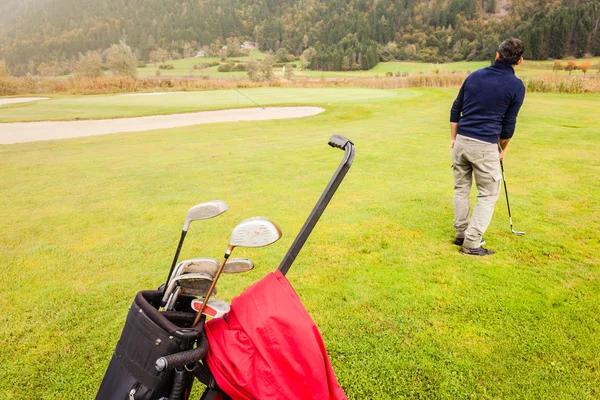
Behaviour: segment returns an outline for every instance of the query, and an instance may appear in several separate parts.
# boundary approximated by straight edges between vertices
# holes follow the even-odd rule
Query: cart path
[[[306,117],[318,114],[326,110],[319,107],[268,107],[262,108],[231,109],[225,110],[143,117],[95,120],[32,122],[0,123],[0,144],[9,144],[80,137],[125,132],[136,132],[221,122],[255,121]]]

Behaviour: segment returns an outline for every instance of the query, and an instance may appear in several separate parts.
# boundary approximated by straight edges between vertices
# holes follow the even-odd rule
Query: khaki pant
[[[480,247],[481,238],[489,226],[494,211],[494,207],[498,197],[501,177],[498,145],[477,140],[458,134],[452,152],[452,157],[454,173],[454,226],[456,230],[456,237],[465,238],[463,248],[476,248]],[[474,175],[478,193],[477,201],[469,222],[470,204],[470,193]]]

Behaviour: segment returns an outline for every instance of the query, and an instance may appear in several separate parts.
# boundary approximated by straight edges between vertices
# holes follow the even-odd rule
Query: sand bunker
[[[29,102],[43,100],[47,100],[50,98],[44,97],[29,97],[25,98],[0,98],[0,106],[8,104],[12,104]]]
[[[125,132],[135,132],[221,122],[253,121],[304,117],[319,114],[325,110],[321,107],[269,107],[264,109],[260,108],[237,109],[157,116],[99,120],[16,123],[0,123],[0,144],[7,144],[78,137]]]

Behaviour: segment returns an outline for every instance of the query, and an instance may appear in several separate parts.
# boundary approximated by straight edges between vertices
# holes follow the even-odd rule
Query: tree
[[[553,71],[555,72],[559,71],[563,69],[563,66],[561,60],[555,60],[552,67]]]
[[[344,56],[342,62],[342,67],[341,67],[343,71],[349,71],[351,67],[349,60],[350,59],[346,56]]]
[[[271,55],[267,55],[261,63],[260,65],[260,69],[262,76],[263,79],[268,81],[273,79],[274,77],[273,68],[272,63],[273,65],[273,56]]]
[[[94,78],[103,75],[102,66],[102,57],[98,52],[94,51],[89,51],[84,54],[79,53],[79,60],[76,66],[75,72],[77,76],[82,77],[87,77]]]
[[[168,51],[161,48],[157,48],[159,49],[150,52],[150,61],[154,63],[156,68],[156,63],[159,62],[162,64],[169,58],[169,54]]]
[[[4,78],[8,76],[8,71],[5,60],[4,59],[0,59],[0,78]]]
[[[585,61],[578,65],[577,68],[582,71],[583,71],[585,77],[587,70],[589,70],[592,66],[592,65],[590,61]]]
[[[257,60],[253,59],[251,59],[247,64],[247,74],[249,79],[254,82],[260,81],[260,66]]]
[[[106,59],[106,63],[108,68],[114,75],[135,77],[137,73],[137,61],[130,47],[123,41],[118,44],[114,44],[107,50]]]
[[[193,53],[193,49],[192,45],[188,42],[185,42],[183,49],[183,57],[185,58],[189,58],[191,57]]]
[[[284,77],[289,80],[290,80],[293,78],[294,74],[294,68],[292,63],[289,63],[284,66],[285,70],[284,71]]]
[[[575,61],[569,61],[565,67],[564,69],[569,72],[569,75],[571,75],[571,72],[576,69],[577,69],[577,65],[576,65]]]

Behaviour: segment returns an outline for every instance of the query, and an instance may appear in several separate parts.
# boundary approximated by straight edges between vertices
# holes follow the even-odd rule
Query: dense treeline
[[[152,52],[163,49],[172,57],[189,57],[199,50],[212,51],[215,55],[223,46],[252,41],[263,51],[271,51],[282,61],[294,57],[300,57],[305,67],[320,70],[369,69],[382,60],[415,60],[429,62],[491,59],[500,40],[515,35],[524,39],[527,47],[526,56],[531,59],[561,58],[567,56],[600,55],[600,7],[597,0],[333,0],[104,0],[6,0],[0,7],[0,59],[5,58],[12,73],[18,75],[29,73],[61,74],[71,70],[79,55],[91,50],[101,51],[122,40],[132,47],[139,60],[150,61]]]

